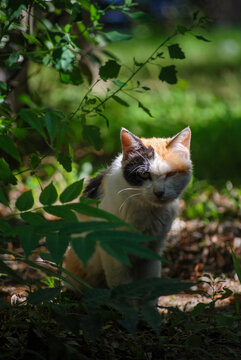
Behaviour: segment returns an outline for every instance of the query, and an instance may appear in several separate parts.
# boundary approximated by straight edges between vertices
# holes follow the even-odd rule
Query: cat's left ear
[[[121,132],[121,140],[123,152],[123,159],[126,160],[131,157],[131,154],[140,148],[141,144],[141,140],[136,136],[126,129],[122,127]]]
[[[189,158],[190,156],[190,147],[191,135],[191,131],[189,127],[188,127],[184,129],[183,130],[173,137],[171,139],[167,147],[182,153],[187,157]]]

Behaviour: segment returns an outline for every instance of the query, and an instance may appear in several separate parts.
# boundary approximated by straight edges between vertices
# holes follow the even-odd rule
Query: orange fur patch
[[[180,156],[177,152],[172,150],[167,147],[169,143],[171,140],[171,138],[164,138],[166,139],[152,137],[154,138],[149,139],[143,138],[140,139],[142,142],[146,147],[151,146],[152,146],[156,153],[160,156],[162,160],[166,161],[173,169],[179,172],[188,172],[190,169],[190,162],[187,161]]]

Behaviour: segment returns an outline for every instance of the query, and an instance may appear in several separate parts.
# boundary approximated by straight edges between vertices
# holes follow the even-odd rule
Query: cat
[[[171,138],[139,138],[123,127],[121,131],[122,151],[107,169],[89,181],[84,191],[84,196],[100,200],[99,207],[121,218],[132,225],[143,234],[154,236],[159,239],[146,245],[156,252],[161,254],[165,245],[165,241],[178,210],[178,200],[190,181],[192,173],[192,163],[190,157],[190,148],[191,132],[189,126]],[[72,248],[67,249],[63,267],[94,287],[101,287],[106,286],[110,288],[123,284],[142,279],[161,276],[161,261],[141,259],[130,256],[131,267],[129,267],[121,263],[98,246],[95,253],[88,263],[85,270]]]

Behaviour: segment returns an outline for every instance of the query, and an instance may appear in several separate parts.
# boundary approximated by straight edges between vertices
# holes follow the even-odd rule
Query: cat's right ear
[[[141,142],[139,138],[126,129],[122,127],[121,132],[121,139],[123,154],[123,159],[126,160],[130,157],[132,153],[140,147],[140,144]]]

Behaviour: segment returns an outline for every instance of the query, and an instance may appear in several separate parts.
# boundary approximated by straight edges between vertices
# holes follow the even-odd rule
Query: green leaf
[[[102,80],[103,79],[105,81],[109,79],[115,78],[118,76],[121,66],[114,60],[109,60],[104,64],[106,65],[101,66],[99,70],[99,74]]]
[[[149,305],[145,305],[141,307],[141,313],[143,318],[150,327],[156,332],[158,332],[161,319],[160,313],[158,311],[155,307]]]
[[[100,128],[96,126],[92,125],[83,125],[82,130],[82,135],[84,139],[94,146],[94,147],[98,152],[102,147],[102,141],[100,133]]]
[[[39,199],[41,203],[41,204],[46,205],[50,205],[54,203],[57,199],[58,195],[56,189],[53,184],[52,181],[41,193]]]
[[[21,67],[19,63],[18,65],[18,58],[19,60],[20,53],[18,52],[13,51],[10,55],[4,62],[7,68],[12,70],[15,69],[20,69]]]
[[[117,79],[118,80],[114,80],[112,81],[116,86],[120,87],[124,87],[128,86],[128,84]]]
[[[18,184],[17,183],[17,180],[15,176],[12,173],[8,164],[5,160],[4,158],[0,158],[0,180],[1,180],[6,184],[10,183],[14,185]]]
[[[47,248],[50,252],[51,256],[56,263],[57,264],[61,264],[63,259],[63,257],[69,243],[69,237],[65,236],[67,235],[55,234],[51,234],[46,237],[46,246]]]
[[[19,162],[21,162],[21,158],[17,148],[13,141],[9,136],[5,135],[0,135],[0,148],[17,160]]]
[[[168,45],[168,49],[170,58],[179,59],[183,59],[185,58],[185,54],[184,53],[180,47],[179,44],[174,44],[169,46]]]
[[[44,209],[46,212],[58,217],[65,219],[67,221],[73,222],[77,221],[77,217],[76,216],[71,210],[68,206],[62,205],[57,205],[55,206],[49,206],[44,208]]]
[[[64,46],[64,47],[57,49],[53,51],[53,59],[57,70],[63,72],[71,72],[73,67],[72,64],[75,58],[75,54],[67,47]]]
[[[70,84],[74,85],[78,85],[82,84],[84,80],[83,79],[82,74],[81,76],[80,70],[78,66],[73,66],[73,67],[72,71],[67,73],[61,72],[59,73],[61,82]]]
[[[0,186],[0,203],[1,203],[6,206],[9,206],[9,204],[4,192],[2,188]]]
[[[47,302],[53,299],[59,295],[63,287],[57,287],[55,288],[39,289],[29,294],[28,299],[28,303],[32,304],[33,305],[39,305],[44,302]]]
[[[127,304],[121,303],[114,307],[119,310],[124,316],[124,319],[120,320],[118,320],[119,323],[133,335],[135,335],[136,331],[136,329],[139,319],[138,313],[134,308]]]
[[[40,238],[41,238],[40,235],[33,233],[30,228],[30,231],[25,232],[27,233],[21,232],[19,235],[20,243],[22,248],[23,248],[25,256],[28,257],[31,255],[32,251],[36,249],[38,245]]]
[[[113,257],[122,263],[129,266],[131,265],[127,254],[123,249],[122,246],[115,243],[107,242],[102,242],[101,247],[104,250]],[[90,234],[89,237],[92,236],[97,238],[98,240],[98,234],[97,236],[94,232],[93,234]]]
[[[33,110],[29,109],[22,109],[19,113],[19,115],[22,120],[26,122],[39,133],[45,138],[46,138],[43,127],[44,124],[43,119],[42,117],[38,117]]]
[[[75,22],[82,21],[82,8],[79,3],[74,3],[73,7],[72,8],[72,12],[70,18],[70,22]]]
[[[241,265],[240,265],[238,260],[235,254],[232,249],[231,247],[231,249],[233,262],[235,270],[237,274],[238,278],[241,284]]]
[[[49,134],[51,141],[52,144],[56,136],[58,131],[59,125],[61,121],[64,117],[64,114],[60,112],[51,110],[49,111],[47,111],[44,118],[45,125]]]
[[[29,159],[30,161],[29,160],[30,164],[29,165],[32,170],[37,168],[40,163],[41,163],[41,158],[36,154],[34,153],[30,155]]]
[[[170,84],[176,84],[177,82],[177,77],[176,75],[177,71],[175,66],[173,65],[169,65],[171,66],[162,67],[161,71],[159,75],[159,79],[163,81],[165,81]]]
[[[129,107],[129,105],[126,101],[115,95],[113,95],[112,98],[117,102],[123,106],[128,107]]]
[[[160,296],[164,296],[178,293],[196,284],[192,283],[182,282],[178,279],[162,278],[148,278],[146,279],[140,280],[133,282],[129,284],[120,285],[114,289],[113,288],[112,295],[113,298],[117,297],[119,299],[123,298],[130,299],[142,299],[143,302],[156,299]]]
[[[195,10],[193,13],[193,21],[197,21],[196,20],[200,12],[200,10]]]
[[[205,42],[212,42],[210,40],[206,38],[201,35],[195,35],[195,37],[199,40],[201,40]]]
[[[23,212],[25,213],[21,213],[21,218],[25,221],[29,223],[31,225],[36,225],[45,224],[46,222],[46,220],[40,215],[36,213],[32,212]]]
[[[34,201],[31,189],[30,191],[25,192],[19,197],[18,198],[15,205],[19,211],[24,211],[28,210],[32,208],[34,204]]]
[[[86,215],[92,217],[104,219],[111,221],[119,222],[119,224],[124,224],[128,226],[127,224],[123,222],[124,221],[120,219],[114,215],[104,210],[82,203],[71,203],[73,204],[69,204],[69,207],[75,211],[79,212],[78,213]],[[82,198],[80,198],[80,201],[82,201]]]
[[[125,41],[130,40],[133,36],[129,34],[121,33],[117,31],[110,31],[112,32],[108,32],[103,34],[108,40],[112,42]]]
[[[5,234],[11,231],[12,228],[11,227],[8,222],[4,220],[1,218],[0,219],[0,232],[3,232]]]
[[[120,222],[110,222],[101,221],[73,222],[51,221],[46,223],[44,227],[42,225],[34,226],[34,232],[39,234],[44,235],[48,234],[52,232],[59,231],[64,234],[78,234],[89,231],[105,230],[112,229],[116,228],[120,226]],[[13,234],[17,234],[28,231],[28,228],[25,226],[15,227],[14,228]]]
[[[89,260],[92,256],[94,253],[96,247],[96,243],[98,239],[88,236],[84,237],[73,238],[71,241],[72,246],[76,254],[82,261],[84,265],[84,267],[86,267]]]
[[[58,157],[58,161],[64,168],[67,172],[71,172],[72,170],[72,161],[70,157],[66,154],[62,152],[60,153],[59,153]]]
[[[37,38],[29,34],[22,31],[22,35],[27,39],[30,44],[36,44],[41,46],[41,44]]]
[[[188,28],[184,26],[180,25],[177,25],[177,30],[180,34],[184,35],[188,30]]]
[[[104,305],[108,305],[108,304],[110,301],[110,295],[111,291],[109,289],[95,288],[94,288],[86,290],[83,294],[82,299],[84,305],[87,309],[92,308],[97,309],[101,306]]]
[[[73,200],[79,196],[83,188],[83,185],[84,179],[80,179],[82,180],[77,181],[69,186],[61,193],[60,197],[60,201],[63,203],[69,202]]]
[[[138,107],[139,107],[146,113],[151,117],[153,117],[149,109],[144,106],[139,100],[138,103]]]
[[[154,20],[154,18],[153,18],[146,13],[142,11],[136,11],[132,13],[128,11],[128,13],[126,10],[125,14],[132,18],[132,19],[143,22],[153,22]]]

